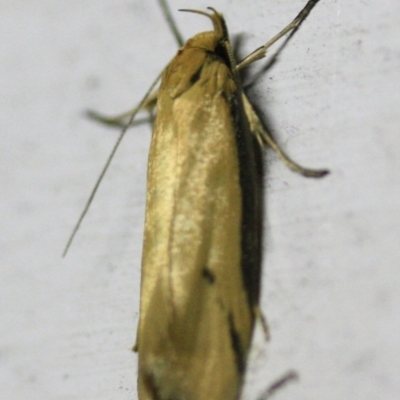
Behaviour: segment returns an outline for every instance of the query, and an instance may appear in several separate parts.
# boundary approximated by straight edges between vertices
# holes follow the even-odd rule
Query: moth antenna
[[[105,164],[92,190],[90,195],[80,216],[72,231],[62,255],[62,257],[65,257],[78,231],[83,220],[86,215],[95,196],[102,180],[106,173],[117,150],[120,144],[128,129],[131,125],[136,115],[140,110],[145,103],[147,99],[150,95],[160,78],[162,73],[160,73],[156,79],[152,84],[141,101],[138,106],[131,115],[128,121],[122,129],[120,134]]]
[[[184,43],[184,41],[180,32],[179,31],[170,9],[166,1],[167,0],[159,0],[159,3],[162,9],[165,18],[180,48],[181,47],[182,47]]]
[[[301,24],[305,19],[319,0],[309,0],[305,6],[291,23],[266,43],[262,46],[258,48],[240,62],[238,63],[236,67],[238,70],[243,68],[256,61],[261,59],[265,57],[267,49],[287,33],[293,30],[297,30]]]

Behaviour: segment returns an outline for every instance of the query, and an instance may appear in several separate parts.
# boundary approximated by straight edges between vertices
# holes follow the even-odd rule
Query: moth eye
[[[224,61],[227,65],[230,65],[230,61],[226,48],[225,44],[223,42],[219,42],[215,49],[214,53]]]

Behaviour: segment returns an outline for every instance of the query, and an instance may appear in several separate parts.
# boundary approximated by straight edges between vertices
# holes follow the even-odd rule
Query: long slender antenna
[[[62,256],[65,257],[79,229],[82,222],[88,211],[98,189],[103,178],[106,173],[117,150],[120,144],[128,129],[131,125],[136,115],[144,104],[157,83],[161,77],[161,72],[156,79],[152,84],[146,94],[141,101],[136,109],[132,113],[129,120],[123,128],[103,168],[94,186],[82,212],[69,238],[65,248]]]
[[[239,63],[236,67],[238,70],[243,68],[256,61],[265,57],[267,49],[278,40],[287,33],[293,30],[298,29],[301,24],[305,19],[319,0],[309,0],[305,6],[291,23],[285,27],[285,28],[266,43],[262,46],[258,48],[249,55]]]
[[[182,36],[179,31],[176,24],[166,0],[159,0],[159,3],[162,9],[165,18],[180,48],[181,47],[182,47],[184,43]]]

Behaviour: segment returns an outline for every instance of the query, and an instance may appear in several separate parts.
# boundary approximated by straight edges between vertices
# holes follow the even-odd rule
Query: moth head
[[[178,11],[189,12],[194,13],[206,16],[212,21],[214,29],[214,34],[221,40],[229,40],[228,33],[226,24],[222,14],[218,12],[218,11],[211,7],[206,7],[213,12],[212,13],[208,13],[204,11],[200,10],[190,9],[181,9]]]

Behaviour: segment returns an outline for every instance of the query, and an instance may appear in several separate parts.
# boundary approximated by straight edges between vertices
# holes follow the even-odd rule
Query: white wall
[[[62,249],[118,134],[82,118],[82,111],[88,107],[113,114],[135,105],[176,49],[155,0],[12,1],[1,0],[0,5],[1,162],[0,337],[0,398],[6,400],[84,400],[136,399],[136,356],[129,351],[136,337],[147,154],[150,137],[149,127],[144,126],[128,134],[112,165],[67,258],[61,260]],[[305,179],[287,170],[269,150],[267,154],[265,248],[262,306],[270,323],[272,339],[267,345],[257,332],[244,398],[254,400],[267,386],[289,369],[297,369],[301,380],[278,391],[275,399],[326,400],[348,399],[381,400],[399,399],[400,389],[399,313],[400,250],[400,3],[396,0],[320,1],[272,69],[262,76],[251,94],[264,111],[280,143],[296,160],[308,166],[331,168],[331,175],[322,180]],[[213,6],[224,12],[232,34],[245,33],[244,54],[264,42],[292,19],[306,2],[302,0],[198,0],[171,2],[172,8]],[[209,22],[199,16],[175,13],[186,37],[209,27]]]

